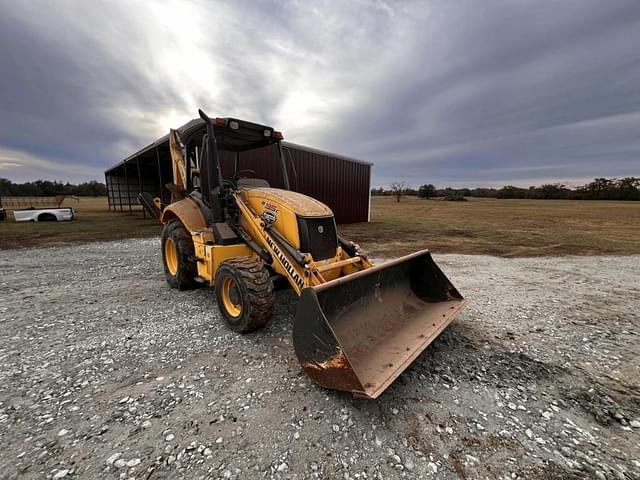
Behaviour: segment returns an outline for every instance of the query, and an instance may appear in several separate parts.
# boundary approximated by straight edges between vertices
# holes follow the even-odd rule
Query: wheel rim
[[[165,242],[164,248],[165,256],[165,261],[170,274],[175,276],[178,270],[178,258],[176,246],[172,238],[167,238]]]
[[[238,287],[234,279],[230,277],[224,277],[221,288],[223,305],[228,314],[234,317],[240,316],[242,310],[242,306]]]

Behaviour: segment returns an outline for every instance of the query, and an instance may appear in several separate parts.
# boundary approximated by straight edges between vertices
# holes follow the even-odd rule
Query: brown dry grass
[[[467,202],[451,202],[404,197],[399,204],[391,197],[372,197],[372,222],[344,226],[340,228],[343,235],[359,243],[374,256],[397,256],[424,248],[440,253],[486,254],[505,256],[640,254],[640,202],[548,200],[523,200],[471,199]]]
[[[467,202],[450,202],[404,197],[399,204],[391,197],[372,197],[372,222],[341,226],[340,230],[343,235],[359,243],[374,256],[394,257],[427,247],[436,253],[463,253],[508,256],[640,254],[640,202],[521,200],[473,199]],[[82,198],[79,203],[67,199],[63,205],[75,208],[77,215],[75,221],[59,223],[13,223],[11,214],[9,220],[0,224],[0,249],[58,245],[159,235],[160,226],[155,220],[143,219],[140,211],[133,216],[108,211],[106,198]]]
[[[157,220],[143,219],[142,214],[139,210],[132,216],[127,213],[115,213],[109,211],[106,197],[80,197],[78,202],[71,199],[65,199],[62,207],[72,207],[76,212],[75,220],[68,222],[14,223],[13,214],[9,213],[8,221],[0,222],[0,249],[39,247],[122,239],[136,237],[146,237],[160,235],[160,225]]]

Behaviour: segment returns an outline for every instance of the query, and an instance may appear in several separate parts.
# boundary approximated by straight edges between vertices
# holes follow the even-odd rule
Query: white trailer
[[[46,208],[42,209],[32,209],[14,210],[15,222],[26,222],[30,221],[32,222],[55,221],[57,222],[62,221],[69,221],[74,219],[74,210],[71,208]]]

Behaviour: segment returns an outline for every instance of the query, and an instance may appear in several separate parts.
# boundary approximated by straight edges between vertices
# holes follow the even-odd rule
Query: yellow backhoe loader
[[[282,134],[270,127],[231,118],[210,118],[200,110],[200,119],[168,134],[175,182],[169,185],[173,201],[162,209],[162,254],[167,281],[173,288],[186,289],[202,284],[214,288],[218,307],[230,328],[241,333],[253,331],[269,321],[274,307],[274,281],[284,278],[299,297],[293,328],[293,343],[299,362],[310,377],[324,387],[352,392],[356,397],[377,398],[445,328],[463,308],[466,302],[425,250],[374,267],[357,245],[338,236],[333,212],[320,201],[290,190],[286,161],[281,146]],[[250,170],[238,170],[241,152],[275,144],[279,150],[284,189],[272,188]],[[232,179],[224,179],[218,155],[221,149],[235,154],[235,171]]]

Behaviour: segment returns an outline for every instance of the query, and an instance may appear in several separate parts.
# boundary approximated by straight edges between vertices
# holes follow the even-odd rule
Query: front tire
[[[185,290],[193,288],[197,286],[195,279],[197,270],[193,241],[189,233],[179,220],[175,219],[164,225],[161,236],[163,264],[167,283],[173,288],[181,290]]]
[[[233,330],[240,333],[247,333],[255,330],[266,324],[272,315],[275,300],[271,278],[262,261],[256,257],[237,257],[222,262],[216,273],[215,282],[215,293],[218,306],[229,327]]]

